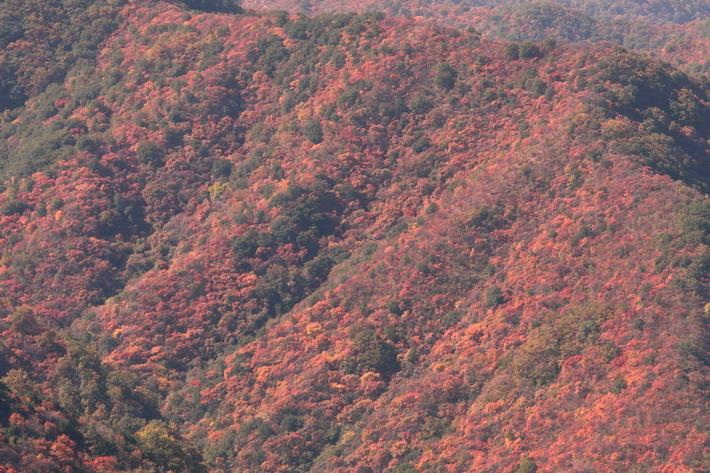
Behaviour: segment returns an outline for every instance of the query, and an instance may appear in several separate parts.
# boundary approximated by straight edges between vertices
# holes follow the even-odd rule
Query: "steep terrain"
[[[560,0],[544,2],[527,0],[346,0],[339,2],[328,0],[248,0],[242,4],[249,7],[287,9],[298,8],[302,10],[325,9],[332,11],[367,9],[392,9],[394,13],[415,14],[428,11],[444,12],[450,8],[460,8],[464,10],[480,7],[488,8],[537,5],[557,5],[583,12],[591,16],[606,18],[646,19],[656,23],[685,23],[697,20],[705,20],[710,14],[710,6],[702,0],[692,0],[681,2],[670,0],[652,0],[648,1],[628,0]]]
[[[0,167],[4,191],[0,198],[0,472],[115,471],[358,472],[707,471],[710,467],[708,443],[708,342],[710,243],[710,172],[707,85],[669,66],[613,45],[496,42],[470,32],[376,14],[205,13],[166,3],[105,4],[116,20],[90,55],[65,61],[53,84],[21,92],[0,119]],[[67,50],[50,41],[47,47],[58,58]],[[225,5],[193,5],[209,10],[224,10]]]
[[[394,16],[413,17],[427,21],[447,24],[463,29],[474,28],[485,36],[511,41],[542,41],[546,39],[564,42],[608,42],[644,52],[660,60],[666,61],[692,75],[707,76],[710,72],[710,22],[707,2],[647,2],[625,1],[608,2],[602,1],[569,1],[547,2],[513,1],[395,0],[351,0],[343,2],[324,0],[246,0],[243,6],[261,9],[279,9],[302,13],[359,11],[381,11]]]

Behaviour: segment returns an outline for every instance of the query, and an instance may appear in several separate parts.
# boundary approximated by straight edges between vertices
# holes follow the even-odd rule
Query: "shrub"
[[[304,424],[302,416],[292,415],[294,414],[289,414],[284,416],[280,423],[281,427],[290,432],[294,432],[302,428]]]
[[[411,100],[409,104],[409,108],[415,113],[420,114],[425,114],[431,110],[434,106],[433,102],[430,98],[423,94],[419,93],[414,96]]]
[[[285,46],[282,39],[276,35],[272,35],[260,40],[257,44],[257,48],[262,69],[269,77],[273,77],[279,64],[284,61],[287,60],[290,54],[288,50]]]
[[[98,151],[100,144],[98,140],[94,137],[88,135],[84,135],[77,139],[76,143],[76,147],[82,151],[86,151],[90,153],[95,153]]]
[[[491,286],[487,291],[485,297],[485,307],[490,308],[494,308],[500,305],[504,302],[504,296],[501,289],[497,286]]]
[[[7,387],[0,381],[0,422],[5,423],[8,419],[12,411],[11,399]]]
[[[509,59],[515,60],[519,58],[520,54],[520,49],[517,43],[511,43],[506,46],[505,51],[506,57]]]
[[[109,236],[117,233],[120,229],[124,222],[123,215],[115,209],[108,209],[100,213],[98,217],[98,233],[102,236]]]
[[[553,381],[559,373],[563,362],[569,358],[581,353],[585,347],[598,340],[601,332],[600,325],[612,315],[609,307],[597,304],[588,304],[572,310],[555,320],[550,325],[542,326],[538,333],[530,337],[526,343],[514,355],[511,366],[516,375],[529,380],[538,386],[543,386]],[[601,343],[603,351],[606,343]]]
[[[385,306],[389,312],[395,315],[400,316],[404,313],[404,310],[399,302],[395,300],[389,300],[385,305]]]
[[[288,217],[281,216],[281,217],[276,218],[270,227],[270,231],[279,245],[284,245],[295,241],[298,234],[298,228],[294,223],[292,219]]]
[[[319,120],[315,118],[310,118],[305,124],[303,128],[303,132],[305,137],[316,145],[322,142],[324,137],[322,126]]]
[[[397,372],[401,369],[394,346],[387,342],[380,336],[372,331],[367,329],[357,331],[351,338],[353,343],[354,361],[354,366],[355,370],[361,373],[368,372],[376,372],[387,378]]]
[[[553,38],[545,38],[542,45],[543,46],[543,50],[544,52],[548,52],[553,50],[557,48],[557,41]]]
[[[429,138],[424,136],[419,138],[412,144],[412,150],[417,154],[419,154],[423,152],[430,147],[431,147],[431,142]]]
[[[322,256],[324,257],[319,257],[305,264],[305,268],[306,272],[310,277],[323,280],[327,277],[335,263],[333,259],[327,256]]]
[[[185,472],[204,472],[205,469],[199,454],[194,447],[179,439],[172,433],[166,423],[158,420],[153,420],[137,432],[136,436],[140,442],[143,451],[150,460],[163,467],[169,470]]]
[[[181,145],[183,141],[183,133],[181,130],[174,128],[168,128],[164,130],[164,137],[168,145],[173,147]]]
[[[523,58],[531,58],[540,57],[542,54],[538,46],[530,42],[525,42],[520,45],[519,50],[519,56]]]
[[[223,13],[232,13],[234,14],[243,13],[243,9],[239,6],[237,2],[233,0],[185,0],[185,4],[192,9],[204,11],[210,13],[222,12]]]
[[[213,163],[211,173],[214,178],[230,177],[233,167],[232,163],[229,160],[220,158],[221,159],[216,159]]]
[[[536,464],[527,454],[522,457],[519,467],[517,471],[519,473],[535,473],[538,469]]]
[[[456,70],[448,63],[444,62],[439,64],[436,68],[435,81],[436,85],[446,90],[450,90],[454,87],[457,76]]]
[[[153,141],[147,141],[140,144],[137,150],[138,156],[143,163],[148,164],[154,166],[163,166],[163,153],[161,149]]]
[[[315,25],[315,21],[306,17],[302,17],[287,23],[284,27],[284,31],[290,39],[301,40],[306,40],[312,35],[312,29]]]
[[[612,389],[612,393],[619,394],[620,392],[628,387],[628,385],[624,378],[620,377],[616,377],[614,381]]]
[[[41,332],[41,328],[32,310],[27,307],[20,307],[11,315],[11,325],[12,329],[23,335],[36,335]]]
[[[0,213],[5,216],[8,216],[22,213],[29,208],[29,205],[23,201],[18,199],[11,199],[6,201],[0,209]]]
[[[250,258],[254,256],[258,248],[257,237],[257,233],[254,231],[250,231],[237,237],[232,242],[231,247],[237,259]]]

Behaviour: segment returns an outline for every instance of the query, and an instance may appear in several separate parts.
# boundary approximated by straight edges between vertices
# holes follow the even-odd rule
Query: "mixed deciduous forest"
[[[259,9],[267,8],[287,10],[296,13],[357,11],[361,13],[371,11],[383,11],[390,15],[408,17],[434,24],[446,24],[464,30],[475,30],[490,38],[519,42],[553,40],[568,43],[607,42],[643,52],[659,60],[668,62],[693,76],[708,77],[710,71],[710,6],[704,1],[656,1],[642,2],[631,0],[604,1],[600,0],[587,1],[561,0],[555,2],[518,0],[347,0],[340,1],[319,0],[244,0],[243,5]]]
[[[238,6],[227,1],[4,0],[0,10],[0,473],[97,472],[359,472],[704,472],[710,469],[709,377],[710,263],[710,85],[707,78],[707,5],[703,2],[570,2],[518,5],[457,2],[263,2]]]

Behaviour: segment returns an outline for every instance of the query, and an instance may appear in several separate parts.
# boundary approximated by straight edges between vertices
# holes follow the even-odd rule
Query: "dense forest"
[[[463,30],[474,29],[488,37],[517,42],[552,40],[567,43],[592,42],[608,42],[644,52],[660,60],[668,62],[688,73],[700,77],[710,77],[710,7],[706,1],[688,2],[667,1],[639,2],[634,0],[600,1],[583,1],[533,2],[522,0],[496,1],[442,0],[348,0],[336,2],[327,0],[244,0],[244,6],[287,10],[296,13],[336,12],[345,10],[362,12],[383,11],[390,15],[416,18],[432,23],[443,23]]]
[[[0,4],[0,414],[0,473],[91,472],[390,472],[710,472],[709,350],[710,292],[710,88],[701,64],[684,55],[681,69],[598,36],[612,22],[658,17],[652,28],[676,28],[692,41],[692,29],[708,20],[705,2],[651,2],[614,20],[596,16],[605,2],[568,2],[552,10],[591,19],[589,37],[572,38],[519,28],[537,7],[471,5],[486,10],[487,28],[461,26],[444,11],[439,16],[373,12],[363,1],[358,13],[317,13],[318,5],[244,4],[245,10],[227,1],[6,0]],[[250,8],[305,8],[311,15]],[[421,2],[433,12],[439,3]]]
[[[464,11],[477,8],[487,8],[527,6],[539,7],[544,5],[561,7],[573,9],[595,17],[608,18],[622,18],[631,20],[646,19],[654,23],[685,23],[697,20],[706,20],[710,14],[710,5],[702,0],[650,0],[646,1],[630,0],[549,0],[545,1],[535,0],[345,0],[338,2],[331,0],[246,0],[241,4],[249,7],[309,10],[328,10],[332,11],[376,9],[389,10],[396,14],[411,15],[425,14],[430,11],[430,15],[446,13],[449,8],[458,8]]]

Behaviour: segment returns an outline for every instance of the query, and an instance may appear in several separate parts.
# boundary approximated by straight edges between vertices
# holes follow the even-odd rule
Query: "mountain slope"
[[[69,70],[65,83],[47,88],[1,122],[5,191],[0,199],[2,372],[2,471],[536,471],[702,471],[707,468],[707,318],[710,223],[707,89],[682,73],[614,46],[530,46],[514,55],[509,45],[451,29],[377,15],[206,14],[163,3],[123,7],[121,24],[100,49],[95,63]]]
[[[275,0],[246,0],[244,6],[259,9],[281,9],[297,13],[365,11],[383,11],[389,15],[418,18],[428,21],[444,23],[463,29],[474,28],[486,36],[511,41],[541,41],[545,39],[566,42],[609,42],[644,52],[654,57],[671,63],[688,73],[702,77],[708,74],[708,58],[710,54],[710,39],[707,7],[702,2],[695,4],[676,2],[614,2],[613,8],[606,2],[530,2],[522,1],[500,2],[422,1],[350,1],[346,2]]]
[[[392,9],[393,13],[416,14],[428,11],[440,11],[452,8],[472,9],[478,7],[489,8],[545,4],[543,2],[524,0],[462,0],[458,1],[442,0],[347,0],[343,2],[334,2],[326,0],[249,0],[242,4],[246,7],[264,9],[281,9],[285,10],[298,9],[308,11],[313,9],[331,11],[354,11],[366,9]],[[710,13],[710,7],[704,2],[700,0],[681,2],[674,0],[657,0],[646,2],[630,0],[613,1],[607,0],[560,0],[546,3],[578,10],[594,17],[609,18],[646,19],[656,23],[670,22],[680,24],[696,20],[705,20]]]

